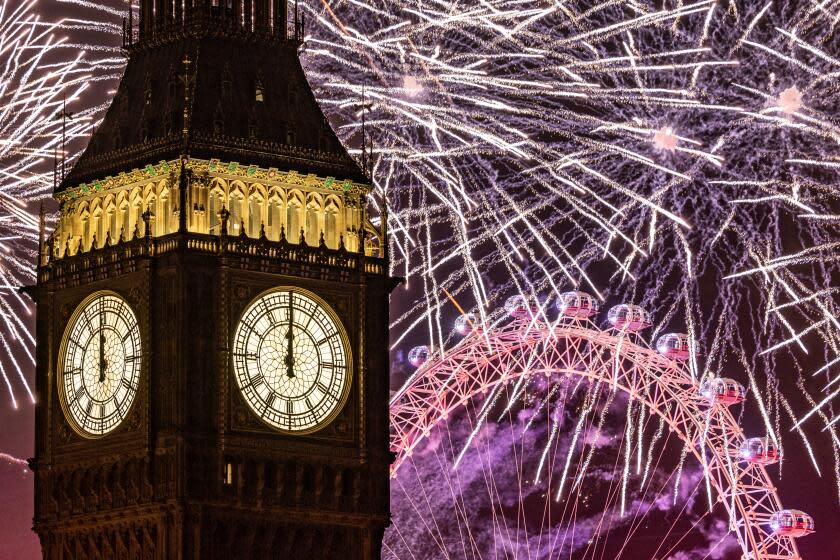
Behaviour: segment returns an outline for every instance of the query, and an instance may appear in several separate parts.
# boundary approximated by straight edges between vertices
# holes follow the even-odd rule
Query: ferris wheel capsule
[[[538,307],[532,298],[521,295],[514,295],[507,299],[504,306],[508,314],[515,318],[519,318],[534,317],[538,312]]]
[[[798,510],[790,509],[786,509],[773,513],[770,519],[770,526],[774,534],[782,536],[799,537],[806,536],[814,531],[814,522],[812,517],[808,514]]]
[[[649,316],[646,310],[637,305],[631,304],[620,304],[611,308],[608,313],[608,321],[615,329],[630,331],[637,331],[645,328],[651,325]]]
[[[776,463],[781,459],[781,452],[777,445],[768,437],[753,437],[745,440],[740,447],[739,454],[741,458],[751,463],[764,465],[768,465]]]
[[[678,360],[684,360],[688,358],[690,354],[690,340],[688,335],[680,333],[668,333],[661,336],[656,343],[656,348],[659,353],[666,357]]]
[[[746,398],[746,389],[738,382],[729,378],[712,378],[703,382],[700,388],[700,393],[710,404],[719,403],[729,406],[743,402]]]
[[[598,300],[589,294],[581,291],[569,291],[561,294],[556,304],[556,306],[561,316],[566,317],[582,319],[589,318],[598,312],[600,306]]]
[[[466,313],[461,315],[455,320],[454,327],[456,332],[461,335],[464,336],[471,334],[476,329],[477,321],[475,314],[471,313]]]
[[[408,360],[411,365],[418,368],[425,364],[429,360],[430,351],[428,346],[422,345],[411,348],[408,354]]]

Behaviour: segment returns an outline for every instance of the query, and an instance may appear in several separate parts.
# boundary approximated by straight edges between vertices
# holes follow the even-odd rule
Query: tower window
[[[231,462],[227,462],[225,465],[223,475],[223,484],[228,485],[228,486],[233,484],[233,466]]]
[[[263,85],[258,78],[255,84],[255,101],[259,103],[264,102],[264,97],[265,97]]]

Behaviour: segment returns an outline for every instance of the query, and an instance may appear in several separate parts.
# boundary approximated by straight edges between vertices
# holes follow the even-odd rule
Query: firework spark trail
[[[82,102],[91,83],[106,83],[119,75],[122,66],[117,49],[96,43],[89,47],[98,54],[91,56],[84,52],[85,45],[72,43],[67,35],[81,29],[102,31],[103,44],[115,34],[112,27],[82,20],[52,20],[39,15],[37,0],[0,1],[0,346],[4,350],[0,365],[0,372],[12,405],[17,409],[21,387],[27,399],[34,402],[34,397],[24,373],[27,363],[35,363],[31,350],[34,340],[28,324],[31,311],[28,301],[17,290],[22,285],[32,283],[39,228],[37,201],[50,195],[53,184],[53,161],[64,145],[66,158],[73,159],[81,147],[77,139],[87,136],[105,111],[104,99],[97,104]],[[58,118],[66,104],[76,113],[73,120],[65,122]],[[62,127],[66,132],[62,143]]]
[[[581,284],[603,298],[604,286],[594,269],[612,262],[620,277],[646,286],[641,295],[654,311],[673,307],[671,293],[683,293],[682,309],[694,337],[707,347],[717,346],[712,336],[723,335],[724,341],[748,339],[712,327],[720,316],[735,316],[747,293],[735,274],[744,273],[750,247],[780,248],[781,232],[777,217],[794,208],[801,215],[837,216],[814,196],[817,188],[797,174],[803,162],[834,164],[812,155],[835,143],[840,129],[829,114],[809,101],[822,86],[828,94],[836,79],[829,71],[838,62],[807,35],[830,27],[823,12],[803,8],[793,21],[784,22],[769,3],[742,12],[740,5],[696,2],[665,10],[634,2],[632,15],[621,1],[596,7],[536,8],[502,0],[474,5],[356,2],[351,11],[315,2],[307,6],[316,24],[309,31],[304,58],[324,105],[345,124],[340,131],[347,143],[358,143],[359,125],[345,115],[368,105],[378,160],[387,164],[397,268],[407,277],[434,276],[425,289],[442,287],[465,301],[472,300],[483,321],[504,296],[517,292],[549,299],[568,284]],[[757,339],[762,347],[748,350],[772,353],[817,331],[824,337],[835,306],[821,301],[835,292],[822,287],[804,292],[800,303],[821,312],[810,328],[795,328],[780,309]],[[405,337],[426,318],[434,345],[443,350],[442,304],[446,302],[428,293],[392,323]],[[825,263],[825,243],[800,258],[776,258],[775,267]],[[701,301],[700,284],[728,277],[720,303]],[[807,135],[811,143],[782,142],[765,148],[759,139],[769,128],[785,135]],[[787,65],[786,74],[759,75],[764,64],[732,67],[748,56]],[[702,369],[720,369],[736,349],[727,341]],[[831,239],[818,225],[801,234],[801,239]],[[776,162],[756,178],[753,167],[762,158]],[[667,278],[669,269],[683,273],[676,290]],[[760,146],[766,156],[753,158],[746,146]],[[786,53],[792,48],[810,55],[811,61]],[[636,289],[612,286],[613,297]],[[693,371],[702,376],[701,365],[693,352]],[[690,224],[685,215],[692,212],[704,217]],[[511,279],[487,286],[487,277]],[[684,249],[675,253],[667,244],[675,242]],[[823,95],[823,104],[837,96]]]
[[[809,454],[812,446],[798,427],[824,406],[829,417],[834,417],[832,383],[840,378],[835,368],[840,342],[836,287],[840,271],[840,252],[836,241],[840,232],[833,217],[840,211],[840,199],[836,190],[836,163],[840,157],[840,126],[835,109],[840,89],[840,61],[832,55],[840,46],[834,29],[840,3],[832,0],[813,7],[804,3],[762,4],[754,12],[734,13],[736,21],[725,21],[717,28],[720,38],[739,34],[729,53],[752,62],[732,83],[732,88],[720,94],[745,109],[744,114],[723,136],[722,149],[728,154],[723,177],[708,183],[729,193],[729,200],[721,198],[720,210],[729,205],[727,221],[723,228],[740,239],[727,258],[706,250],[707,270],[715,267],[714,276],[723,279],[720,312],[734,314],[746,308],[742,303],[747,292],[753,297],[756,322],[755,342],[733,349],[734,354],[747,352],[750,356],[748,374],[769,434],[776,439],[769,416],[770,402],[780,397],[776,389],[760,396],[752,372],[770,372],[781,362],[800,390],[811,390],[810,377],[820,373],[825,383],[814,388],[816,394],[814,409],[801,411],[791,430],[799,433]],[[833,446],[838,438],[826,422]],[[730,340],[745,340],[750,334],[743,332]],[[750,281],[758,288],[748,292],[743,287]],[[785,414],[776,406],[776,418]]]
[[[28,465],[26,461],[5,453],[0,452],[0,461],[2,461],[12,465],[24,467],[24,468],[28,469]]]
[[[369,102],[377,159],[387,162],[396,269],[409,278],[434,276],[425,286],[443,287],[487,321],[506,296],[517,293],[549,301],[570,285],[583,287],[598,296],[638,301],[670,322],[683,315],[691,340],[691,372],[696,380],[743,363],[757,407],[773,440],[792,419],[775,377],[780,358],[792,363],[783,374],[803,380],[802,360],[789,346],[808,351],[815,333],[837,349],[835,293],[826,282],[827,252],[840,209],[826,202],[832,191],[802,170],[835,166],[835,161],[814,156],[836,145],[838,128],[827,111],[814,111],[807,101],[814,92],[804,81],[797,90],[787,75],[759,76],[764,66],[760,61],[745,71],[739,59],[769,57],[807,74],[812,82],[828,86],[827,71],[811,72],[796,57],[778,57],[778,39],[814,54],[824,67],[835,62],[807,43],[802,22],[764,24],[780,17],[769,3],[742,11],[741,5],[694,2],[673,11],[652,9],[631,15],[611,11],[619,2],[586,10],[574,4],[561,16],[549,8],[513,10],[510,1],[451,7],[443,3],[399,2],[388,10],[373,0],[354,3],[361,13],[311,7],[316,24],[308,38],[305,59],[319,96],[346,125],[339,131],[348,143],[358,143],[358,125],[340,115]],[[391,324],[405,339],[419,323],[430,325],[429,339],[444,351],[442,300],[427,292]],[[787,216],[796,216],[796,238],[814,248],[788,257],[781,251]],[[758,255],[773,267],[757,284],[748,273]],[[622,476],[622,511],[631,464],[628,444]],[[741,332],[740,316],[756,316],[752,332]],[[813,460],[813,445],[798,428],[795,435]],[[648,477],[653,446],[662,434],[654,432],[643,473]],[[645,443],[639,430],[636,463],[640,471]],[[676,500],[684,463],[680,460],[673,496]],[[505,410],[510,410],[523,388],[518,384]],[[549,447],[545,447],[536,471],[542,475]],[[759,390],[755,376],[767,376],[767,391]],[[607,286],[599,269],[615,270]],[[564,26],[563,17],[576,15],[575,26]],[[793,134],[808,136],[812,140],[798,145]],[[838,96],[824,95],[824,110]],[[557,495],[565,485],[568,457]],[[769,128],[783,136],[782,140],[766,135]],[[702,286],[720,287],[713,296]],[[797,91],[807,92],[802,107]],[[510,278],[490,285],[487,279]]]
[[[781,359],[792,382],[810,377],[799,351],[831,368],[837,361],[839,342],[836,301],[838,196],[831,186],[838,163],[838,124],[832,113],[838,94],[838,69],[831,13],[836,1],[816,10],[797,3],[719,6],[693,2],[679,13],[655,10],[618,22],[609,7],[579,13],[580,28],[570,34],[548,14],[524,11],[517,20],[505,2],[487,3],[469,10],[417,8],[405,1],[398,6],[413,15],[387,25],[389,16],[379,9],[372,25],[356,18],[334,25],[343,16],[314,10],[319,27],[312,34],[307,58],[314,73],[341,75],[321,85],[320,95],[338,107],[358,107],[363,82],[383,130],[377,138],[378,157],[388,161],[405,190],[391,199],[402,228],[395,244],[406,257],[396,263],[409,277],[434,273],[437,283],[465,300],[474,292],[477,310],[514,292],[550,299],[564,283],[586,285],[595,293],[641,300],[656,313],[679,306],[694,339],[708,349],[702,364],[692,350],[692,370],[699,378],[738,362],[740,352],[749,354],[747,376],[770,374],[766,393],[750,382],[767,429],[788,417],[779,406],[774,372]],[[393,324],[407,334],[418,316],[442,317],[435,299],[431,306],[415,305]],[[632,279],[637,286],[612,285],[606,292],[593,269],[617,262],[615,279]],[[341,53],[363,44],[370,66],[352,66]],[[492,286],[476,285],[475,269],[512,279]],[[666,43],[663,26],[646,28],[649,18],[675,22]],[[756,316],[754,332],[735,332],[745,325],[731,318]],[[420,209],[416,190],[428,191],[437,202]],[[805,249],[785,252],[782,239],[796,239]],[[833,419],[832,399],[816,398]],[[716,285],[720,291],[708,295],[702,285]],[[425,253],[411,249],[422,238]],[[351,140],[355,124],[342,131]],[[840,379],[832,369],[826,383]],[[813,448],[799,429],[805,449]],[[338,29],[352,29],[352,39]]]
[[[709,2],[697,2],[676,10],[653,10],[633,18],[614,6],[590,11],[587,32],[558,9],[522,10],[518,3],[502,1],[462,9],[419,9],[409,2],[385,9],[374,2],[360,3],[351,23],[339,19],[335,11],[313,11],[318,28],[308,37],[306,55],[311,74],[324,78],[318,87],[328,107],[358,108],[363,88],[376,123],[378,155],[398,164],[404,186],[430,190],[441,205],[424,208],[437,225],[449,224],[470,234],[465,243],[445,251],[435,250],[435,261],[412,250],[412,241],[425,235],[411,226],[416,209],[410,192],[397,193],[395,219],[404,227],[396,243],[400,253],[412,256],[400,263],[408,277],[432,271],[450,259],[462,262],[465,276],[455,273],[446,280],[460,291],[486,291],[469,271],[481,269],[476,253],[523,254],[535,244],[549,260],[539,276],[551,282],[552,269],[575,270],[587,280],[576,256],[547,234],[545,211],[564,204],[584,222],[580,227],[599,230],[628,244],[634,254],[645,254],[637,242],[611,223],[610,214],[636,212],[655,214],[686,227],[684,220],[642,192],[625,185],[619,177],[598,168],[604,158],[637,164],[639,173],[661,172],[686,179],[683,172],[655,161],[654,137],[677,151],[705,160],[712,155],[680,145],[702,145],[693,139],[667,132],[646,117],[650,106],[661,106],[679,112],[713,110],[683,87],[659,87],[657,73],[732,62],[709,57],[709,49],[641,49],[633,34],[707,10]],[[371,64],[364,66],[346,54],[361,47]],[[508,263],[506,272],[516,277],[526,277],[525,270]],[[359,126],[349,123],[342,131],[348,138]],[[622,261],[617,249],[604,248],[613,260]],[[511,186],[498,181],[498,173],[504,173]],[[595,117],[596,108],[614,119]],[[624,209],[607,199],[624,199]],[[538,182],[547,192],[527,186]],[[547,28],[557,29],[556,33],[540,33]],[[520,186],[527,196],[515,196]],[[539,255],[532,261],[541,268]]]
[[[646,2],[569,3],[535,8],[514,0],[495,0],[452,6],[447,2],[363,0],[345,3],[310,0],[302,6],[311,16],[303,58],[317,93],[348,145],[360,145],[358,116],[364,108],[375,143],[377,196],[389,195],[394,266],[420,294],[393,326],[406,337],[424,325],[439,352],[449,343],[441,287],[475,310],[483,327],[500,316],[493,310],[512,292],[547,299],[574,283],[605,299],[623,296],[646,303],[654,313],[679,304],[706,355],[692,353],[692,371],[699,378],[724,368],[734,349],[749,353],[750,384],[767,425],[803,417],[782,396],[758,389],[752,372],[771,372],[776,359],[798,343],[814,352],[804,339],[816,333],[826,341],[825,365],[814,373],[827,373],[826,382],[837,381],[840,339],[825,310],[836,314],[836,291],[825,283],[832,269],[828,259],[818,256],[807,261],[785,258],[780,217],[796,215],[797,238],[817,254],[827,253],[840,213],[826,177],[836,167],[837,123],[826,108],[836,97],[835,61],[821,42],[834,2],[824,2],[823,11],[801,7],[788,21],[768,3],[741,14],[739,6],[700,0],[665,10]],[[30,183],[14,196],[46,195],[51,179],[36,164],[55,148],[56,124],[44,122],[39,130],[49,141],[34,147],[16,146],[18,156],[30,150],[31,165],[15,168],[13,181]],[[81,0],[59,0],[115,19],[99,25],[94,18],[63,21],[63,29],[95,29],[105,34],[119,34],[122,3],[107,5]],[[8,204],[29,226],[13,234],[32,246],[37,221],[24,206]],[[738,333],[733,320],[746,309],[764,317],[755,333]],[[102,105],[76,111],[89,119],[70,123],[73,137],[84,135],[94,124]],[[724,283],[716,280],[754,269],[758,260],[774,269],[756,271],[762,304],[751,304],[753,275],[734,276]],[[19,301],[0,297],[5,324],[19,324]],[[123,62],[116,56],[98,61],[102,76],[118,76]],[[835,417],[830,398],[813,409],[826,425]],[[57,114],[66,85],[52,90],[47,109]],[[31,254],[9,270],[10,286],[32,259]],[[703,281],[720,288],[714,304],[704,300]],[[76,80],[92,67],[80,61],[66,79]],[[794,355],[789,375],[803,378],[802,364]],[[649,441],[646,479],[658,433]],[[735,67],[747,55],[760,62]],[[735,68],[739,80],[722,87]],[[608,281],[598,267],[616,272]],[[810,441],[797,429],[812,458]]]

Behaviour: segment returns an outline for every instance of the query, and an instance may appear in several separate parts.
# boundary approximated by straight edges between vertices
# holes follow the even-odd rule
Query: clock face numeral
[[[107,293],[95,295],[82,304],[67,327],[59,367],[63,373],[60,379],[60,393],[68,419],[81,434],[90,437],[103,436],[118,427],[127,414],[137,393],[142,357],[142,352],[139,329],[136,317],[128,305],[118,295]]]
[[[287,287],[265,294],[250,304],[235,330],[232,355],[236,382],[250,408],[265,422],[280,431],[301,433],[313,431],[331,421],[346,398],[350,383],[348,351],[340,324],[331,310],[308,293]]]

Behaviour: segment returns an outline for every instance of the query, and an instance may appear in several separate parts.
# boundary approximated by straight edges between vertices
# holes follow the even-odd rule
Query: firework
[[[840,128],[833,113],[840,83],[838,61],[827,53],[838,52],[831,11],[839,6],[835,3],[818,10],[797,3],[727,4],[709,17],[708,36],[718,55],[739,61],[737,69],[715,69],[700,76],[697,85],[707,91],[711,102],[740,107],[741,113],[729,122],[714,124],[710,141],[724,160],[717,170],[696,170],[691,183],[675,190],[680,199],[669,199],[670,208],[690,207],[694,217],[692,231],[663,228],[661,250],[676,257],[651,261],[651,272],[638,275],[642,287],[656,286],[641,297],[664,314],[673,301],[686,314],[688,325],[706,349],[702,367],[707,371],[742,370],[768,433],[781,442],[790,431],[803,444],[817,474],[829,453],[817,454],[802,429],[803,421],[821,419],[827,437],[818,445],[835,446],[835,479],[840,470],[836,457],[838,438],[832,427],[836,414],[832,406],[836,391],[840,325],[837,320],[837,214],[840,208],[833,165],[840,154]]]
[[[649,253],[648,241],[615,223],[629,216],[653,226],[663,221],[685,229],[690,224],[661,203],[673,180],[687,180],[693,166],[720,166],[721,158],[680,124],[707,114],[734,112],[735,108],[707,103],[691,84],[706,69],[735,63],[702,46],[682,28],[701,27],[712,2],[694,2],[663,10],[641,2],[579,3],[525,8],[518,2],[503,0],[478,4],[362,2],[340,12],[314,3],[304,57],[326,109],[334,114],[349,145],[360,145],[360,113],[365,112],[367,132],[372,139],[376,185],[391,204],[392,253],[395,270],[420,286],[418,304],[396,319],[393,327],[406,334],[422,324],[439,349],[448,331],[442,324],[441,309],[449,302],[440,296],[442,288],[462,302],[474,305],[483,323],[488,320],[486,312],[512,292],[559,294],[563,285],[579,284],[601,296],[603,290],[584,265],[595,257],[604,258],[632,279],[631,264]],[[511,279],[493,287],[487,278]]]
[[[833,26],[839,4],[832,2],[820,8],[760,5],[752,13],[734,14],[744,23],[741,34],[730,50],[736,55],[759,61],[733,83],[729,95],[745,108],[745,116],[737,121],[725,139],[731,150],[729,176],[715,183],[740,192],[730,195],[734,227],[743,237],[743,260],[731,271],[730,280],[754,277],[763,284],[763,311],[776,332],[759,351],[763,355],[787,351],[794,359],[796,373],[802,375],[802,387],[810,387],[809,379],[816,375],[821,382],[814,392],[820,403],[799,419],[795,427],[817,413],[827,422],[826,430],[836,422],[836,413],[830,405],[839,379],[836,366],[840,361],[840,323],[837,318],[838,247],[840,200],[836,188],[840,166],[840,127],[834,108],[840,92],[840,61],[834,56],[840,43]],[[816,355],[811,359],[795,359],[806,354]],[[750,142],[751,150],[741,149]],[[832,442],[838,442],[832,431]]]
[[[791,438],[803,447],[817,474],[829,454],[817,454],[801,426],[818,418],[825,425],[826,443],[835,447],[835,478],[840,482],[834,401],[840,396],[840,331],[837,318],[838,197],[835,186],[840,168],[840,126],[835,116],[839,79],[836,1],[815,6],[805,3],[698,2],[656,4],[635,2],[528,4],[500,0],[477,3],[379,2],[370,0],[344,4],[310,2],[304,59],[318,95],[349,146],[372,145],[373,178],[390,208],[391,253],[395,272],[408,278],[407,309],[393,320],[396,347],[424,337],[439,355],[454,341],[450,327],[458,305],[472,311],[482,326],[498,318],[492,312],[511,293],[537,297],[544,307],[571,285],[602,299],[641,302],[660,318],[652,333],[655,338],[667,324],[685,330],[699,345],[689,364],[695,377],[731,370],[746,384],[768,435],[780,445]]]
[[[801,426],[818,418],[838,454],[834,403],[840,394],[840,330],[837,323],[837,226],[840,207],[835,187],[840,162],[836,108],[838,73],[835,3],[671,2],[580,2],[548,3],[496,0],[468,3],[368,0],[337,2],[310,0],[301,4],[307,23],[303,58],[317,96],[348,147],[371,164],[379,206],[387,199],[393,273],[407,277],[406,308],[394,319],[395,347],[425,337],[436,356],[454,344],[449,326],[459,305],[471,312],[470,328],[488,329],[502,314],[499,303],[513,293],[535,297],[542,311],[570,286],[586,290],[598,298],[642,302],[656,317],[654,340],[667,325],[679,324],[698,345],[689,358],[690,373],[697,379],[732,369],[749,390],[751,410],[760,414],[767,437],[781,448],[791,428],[819,473],[823,464]],[[654,478],[651,451],[661,431],[633,430],[629,420],[617,438],[640,443],[621,450],[622,480],[639,468],[643,485]],[[86,2],[67,2],[112,18],[113,24],[63,23],[117,36],[124,6],[92,7]],[[545,447],[535,466],[536,479],[565,469]],[[545,441],[570,443],[559,412],[548,420]],[[552,394],[529,402],[531,418],[559,403]],[[46,194],[50,182],[27,171],[34,193]],[[581,480],[570,463],[565,483],[579,493]],[[96,75],[118,75],[121,61],[109,60]],[[54,149],[57,130],[53,123],[42,147],[43,152]],[[36,232],[34,215],[27,213],[29,226],[22,240],[31,244]],[[594,438],[583,423],[573,428],[571,437]],[[592,428],[614,429],[603,411]],[[483,434],[469,430],[463,436],[487,443]],[[787,398],[796,392],[814,407]],[[451,465],[468,446],[455,447]]]
[[[105,31],[103,43],[113,31],[107,27],[90,27],[82,20],[47,21],[38,15],[36,0],[0,2],[0,158],[0,346],[3,350],[0,372],[14,407],[22,393],[30,400],[35,400],[24,372],[27,364],[34,363],[32,351],[34,344],[28,317],[32,314],[29,301],[17,291],[20,286],[33,283],[39,229],[38,202],[52,194],[54,161],[71,161],[81,146],[77,140],[85,137],[96,124],[104,108],[105,99],[93,104],[80,102],[92,100],[86,91],[92,82],[105,83],[115,77],[121,64],[114,48],[94,47],[102,56],[88,57],[81,45],[71,43],[67,35],[83,28]]]

